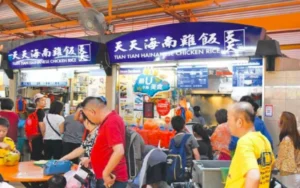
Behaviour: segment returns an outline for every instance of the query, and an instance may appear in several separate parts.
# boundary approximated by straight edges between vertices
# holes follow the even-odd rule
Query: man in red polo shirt
[[[103,97],[87,97],[82,104],[83,108],[82,113],[83,117],[92,123],[100,125],[98,136],[94,144],[93,148],[91,152],[91,164],[96,176],[97,180],[97,188],[107,187],[116,188],[125,188],[127,185],[128,176],[127,173],[127,168],[125,156],[125,126],[123,121],[121,117],[114,111],[109,110],[106,105],[106,99]]]

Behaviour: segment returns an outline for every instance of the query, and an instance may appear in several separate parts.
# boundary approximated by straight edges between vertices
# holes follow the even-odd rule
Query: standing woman
[[[206,122],[204,118],[201,114],[201,110],[200,106],[194,106],[193,108],[194,114],[194,118],[193,116],[192,122],[197,123],[199,123],[204,126],[206,125]]]
[[[283,112],[281,116],[279,124],[280,128],[280,133],[279,138],[280,142],[279,146],[278,157],[275,164],[279,170],[282,177],[282,182],[285,186],[290,187],[299,187],[300,183],[300,137],[299,133],[297,129],[297,122],[294,114],[287,112]]]
[[[44,120],[45,128],[44,140],[45,158],[46,160],[55,159],[60,159],[62,155],[62,150],[63,148],[62,143],[62,139],[61,135],[64,131],[64,123],[65,119],[62,115],[63,105],[62,103],[58,101],[54,101],[51,105],[50,107],[49,114],[45,116]]]

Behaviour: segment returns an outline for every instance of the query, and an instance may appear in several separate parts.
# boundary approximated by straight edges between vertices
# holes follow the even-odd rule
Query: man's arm
[[[124,156],[125,153],[123,144],[118,144],[113,146],[113,153],[110,158],[107,165],[106,166],[103,172],[103,177],[108,177],[112,173],[115,168],[119,163]]]
[[[199,152],[197,148],[195,148],[194,150],[193,148],[193,153],[195,160],[200,160],[200,156]]]
[[[45,133],[45,126],[44,122],[39,122],[39,125],[42,136],[44,137]]]
[[[246,177],[245,188],[257,188],[259,187],[260,179],[260,173],[258,169],[252,169],[248,171],[246,175]]]
[[[83,153],[84,155],[85,149],[81,146],[77,148],[67,155],[61,158],[60,160],[71,160],[76,158],[82,155]]]

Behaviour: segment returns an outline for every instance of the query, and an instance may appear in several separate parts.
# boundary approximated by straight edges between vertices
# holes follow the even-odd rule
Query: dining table
[[[44,172],[43,167],[39,166],[35,166],[34,161],[28,161],[24,162],[20,162],[16,165],[12,166],[0,166],[0,172],[5,182],[21,183],[27,188],[46,188],[47,186],[47,181],[53,176],[49,175],[44,175]],[[76,165],[73,165],[72,170],[76,169]]]

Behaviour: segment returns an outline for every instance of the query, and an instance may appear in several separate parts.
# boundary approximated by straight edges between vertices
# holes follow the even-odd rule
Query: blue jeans
[[[126,188],[127,184],[127,182],[120,182],[116,181],[111,188]],[[96,187],[97,188],[105,188],[104,183],[105,182],[101,179],[99,180],[97,180]]]

